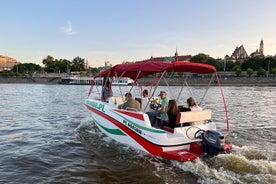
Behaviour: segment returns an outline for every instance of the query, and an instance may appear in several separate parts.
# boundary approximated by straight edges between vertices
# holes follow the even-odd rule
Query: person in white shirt
[[[202,108],[196,104],[195,100],[191,97],[190,96],[187,100],[188,106],[191,110],[192,111],[202,111]]]
[[[143,97],[141,99],[141,109],[143,112],[147,112],[151,111],[150,108],[149,99],[148,94],[148,90],[146,89],[142,91],[144,92],[142,93]]]

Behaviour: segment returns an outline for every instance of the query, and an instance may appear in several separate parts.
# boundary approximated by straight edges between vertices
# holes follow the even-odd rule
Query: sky
[[[173,56],[177,49],[179,55],[196,55],[200,53],[207,54],[214,58],[222,58],[226,55],[231,55],[236,47],[243,45],[249,55],[259,48],[260,42],[263,38],[265,55],[276,55],[276,15],[275,10],[276,0],[157,0],[29,0],[0,0],[1,4],[0,17],[1,26],[0,31],[0,54],[11,57],[22,63],[33,63],[42,65],[42,60],[49,55],[57,59],[67,59],[71,61],[78,56],[88,61],[91,67],[103,66],[105,61],[116,64],[126,61],[137,61],[147,59],[151,57]]]

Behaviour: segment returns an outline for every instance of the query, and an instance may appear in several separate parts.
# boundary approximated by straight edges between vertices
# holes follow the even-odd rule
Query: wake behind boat
[[[210,65],[180,61],[171,63],[167,62],[139,62],[127,64],[120,64],[101,72],[94,77],[95,80],[100,77],[106,78],[102,89],[92,83],[88,97],[85,102],[86,107],[92,112],[92,119],[101,131],[110,137],[124,144],[127,144],[137,149],[142,150],[150,154],[170,160],[175,160],[183,162],[194,160],[204,155],[214,156],[221,153],[231,150],[232,146],[230,142],[230,132],[227,111],[223,93],[215,67]],[[119,94],[112,94],[112,79],[127,77],[134,81],[133,85],[128,92],[134,91],[138,87],[140,92],[146,86],[151,89],[149,99],[145,107],[150,107],[155,108],[153,102],[157,95],[157,88],[161,80],[166,83],[169,89],[169,81],[174,78],[173,75],[184,76],[181,85],[181,90],[177,92],[174,99],[178,102],[184,88],[188,88],[187,79],[191,74],[198,74],[202,75],[207,74],[212,76],[202,99],[204,99],[211,81],[216,77],[216,81],[219,85],[225,108],[225,118],[227,130],[227,135],[223,135],[216,130],[216,124],[211,121],[212,113],[211,109],[206,109],[198,111],[180,112],[177,114],[176,121],[177,127],[172,128],[165,126],[161,128],[158,126],[152,126],[150,120],[149,116],[143,108],[141,112],[130,109],[119,109],[118,106],[124,102],[124,94],[121,89]],[[134,97],[138,100],[142,98],[142,93],[141,95]]]

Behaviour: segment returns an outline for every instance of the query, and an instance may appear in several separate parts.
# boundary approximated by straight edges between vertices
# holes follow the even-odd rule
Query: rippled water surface
[[[218,157],[200,159],[193,162],[181,163],[174,161],[168,161],[149,155],[113,141],[98,131],[90,117],[90,113],[83,104],[90,86],[42,85],[18,84],[0,84],[0,183],[144,183],[211,183],[276,183],[276,98],[276,87],[223,87],[228,109],[229,121],[231,125],[231,137],[234,147],[231,153],[217,156]],[[211,108],[213,112],[213,121],[218,122],[217,128],[226,133],[225,120],[220,117],[225,114],[218,88],[214,87],[209,89],[205,99],[202,104],[202,108]],[[191,88],[196,99],[205,92],[201,87]],[[184,101],[189,95],[180,98]],[[169,92],[170,97],[175,95]]]

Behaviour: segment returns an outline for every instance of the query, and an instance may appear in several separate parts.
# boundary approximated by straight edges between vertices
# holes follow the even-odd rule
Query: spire
[[[176,49],[174,61],[178,61],[178,52],[176,47]]]
[[[175,57],[178,57],[178,52],[176,47]]]
[[[264,47],[263,38],[260,43],[259,51],[261,56],[264,56]]]

